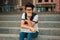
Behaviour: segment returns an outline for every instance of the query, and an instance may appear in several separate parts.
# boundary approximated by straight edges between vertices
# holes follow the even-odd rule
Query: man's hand
[[[30,28],[28,29],[34,33],[37,31],[32,27],[28,27]]]
[[[27,23],[32,21],[29,20],[25,20]]]
[[[25,20],[28,24],[29,27],[34,27],[32,25],[32,21],[30,20]]]
[[[30,17],[32,16],[32,13],[27,13],[27,16]]]

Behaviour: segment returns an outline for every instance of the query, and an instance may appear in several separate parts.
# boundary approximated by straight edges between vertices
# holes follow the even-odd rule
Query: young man
[[[27,40],[32,40],[32,38],[36,38],[38,35],[38,31],[39,33],[38,28],[38,16],[35,12],[34,14],[33,11],[34,5],[31,3],[27,3],[25,6],[25,13],[22,14],[21,23],[21,30],[19,40],[24,40],[24,38],[27,38]]]

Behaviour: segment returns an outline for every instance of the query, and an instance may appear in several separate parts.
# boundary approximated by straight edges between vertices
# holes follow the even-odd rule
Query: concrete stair
[[[39,25],[38,23],[39,29],[39,36],[35,39],[32,40],[60,40],[60,14],[39,14]],[[17,15],[19,14],[15,15],[0,15],[0,40],[18,40],[19,39],[20,27],[21,14]],[[25,40],[26,40],[26,39],[25,38]]]

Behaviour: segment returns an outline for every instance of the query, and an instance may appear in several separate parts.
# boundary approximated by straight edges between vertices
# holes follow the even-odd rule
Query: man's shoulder
[[[26,13],[22,13],[22,15],[24,14]]]
[[[33,16],[36,16],[37,14],[38,13],[33,13]]]

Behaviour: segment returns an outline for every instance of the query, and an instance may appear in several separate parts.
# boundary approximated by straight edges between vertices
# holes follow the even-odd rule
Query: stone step
[[[49,35],[60,36],[60,28],[39,28],[39,35]],[[20,28],[18,27],[0,27],[0,34],[19,34],[20,32]]]
[[[21,19],[21,17],[0,17],[0,21],[20,21]],[[60,17],[39,17],[39,20],[42,21],[60,21]]]
[[[22,13],[19,11],[20,12],[16,11],[12,11],[6,12],[7,11],[0,13],[0,15],[20,15]]]
[[[39,17],[39,20],[42,21],[60,21],[60,17]]]
[[[21,15],[1,15],[0,17],[0,21],[20,21],[21,19],[20,20],[21,16],[20,18]]]
[[[60,21],[60,15],[55,14],[57,15],[39,15],[39,20],[42,21]],[[21,15],[0,15],[0,21],[20,21],[21,19]]]
[[[60,21],[39,21],[39,25],[38,23],[39,28],[60,28]],[[0,27],[19,27],[20,25],[20,21],[0,21]]]
[[[0,40],[19,40],[19,34],[0,34]],[[60,40],[60,36],[54,36],[44,35],[40,35],[35,39],[33,40]],[[26,40],[26,39],[25,38],[25,40]]]

